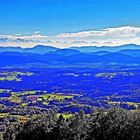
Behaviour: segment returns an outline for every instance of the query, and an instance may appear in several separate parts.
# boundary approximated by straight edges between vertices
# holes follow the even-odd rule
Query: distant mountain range
[[[111,52],[115,52],[125,50],[140,50],[140,45],[130,44],[126,45],[118,46],[113,47],[111,46],[103,46],[99,47],[95,46],[90,46],[74,47],[70,47],[66,49],[60,49],[52,46],[48,46],[38,45],[32,48],[28,48],[14,47],[5,47],[1,46],[0,48],[0,52],[4,52],[6,51],[10,52],[14,52],[31,53],[35,53],[44,54],[50,52],[55,52],[55,50],[58,55],[58,53],[61,54],[68,54],[68,55],[72,53],[72,54],[77,53],[78,53],[78,51],[85,53],[90,53],[99,52],[105,54],[103,53]]]
[[[28,48],[14,47],[5,47],[1,46],[0,48],[0,52],[6,52],[4,51],[13,52],[30,53],[36,53],[43,54],[54,51],[58,50],[59,49],[51,46],[49,46],[38,45],[32,48]]]
[[[126,45],[114,47],[97,47],[93,46],[85,47],[71,47],[67,49],[60,49],[50,46],[45,46],[39,45],[32,48],[11,47],[0,47],[0,67],[12,67],[16,66],[16,67],[20,66],[25,67],[29,66],[38,67],[62,67],[69,66],[67,67],[75,66],[73,67],[83,66],[90,67],[88,66],[97,64],[102,65],[102,66],[111,64],[116,65],[140,65],[140,46],[132,44],[128,44],[130,45]]]
[[[99,47],[95,46],[89,46],[75,47],[69,47],[75,50],[77,50],[83,52],[88,52],[92,53],[90,52],[104,51],[115,52],[128,49],[132,50],[130,49],[140,50],[140,45],[130,44],[126,44],[128,45],[114,46],[116,47],[112,46],[103,46]]]

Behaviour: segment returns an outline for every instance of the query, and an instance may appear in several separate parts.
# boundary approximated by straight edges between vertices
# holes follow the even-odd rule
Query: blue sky
[[[127,25],[140,27],[140,7],[139,9],[140,1],[138,0],[0,0],[0,34],[15,34],[19,33],[23,35],[29,35],[36,31],[40,31],[43,34],[54,35],[65,32],[76,32],[86,30],[92,30],[112,27],[129,26]]]

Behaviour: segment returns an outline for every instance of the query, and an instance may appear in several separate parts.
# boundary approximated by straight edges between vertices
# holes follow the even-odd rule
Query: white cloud
[[[85,31],[73,33],[64,33],[53,36],[42,35],[41,36],[40,31],[35,31],[35,33],[33,35],[29,36],[22,36],[21,34],[15,35],[0,35],[0,46],[17,46],[28,47],[32,47],[39,44],[42,45],[49,45],[58,47],[62,48],[66,48],[72,46],[114,46],[127,44],[132,43],[139,45],[140,45],[140,29],[139,27],[127,26],[123,26],[125,27],[108,28],[99,30]]]

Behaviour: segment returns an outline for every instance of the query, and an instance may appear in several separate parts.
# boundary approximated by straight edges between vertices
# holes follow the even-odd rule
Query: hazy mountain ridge
[[[75,47],[70,47],[70,48],[81,51],[82,52],[90,52],[105,51],[113,52],[129,49],[134,50],[132,49],[139,50],[140,50],[140,45],[132,44],[125,44],[127,45],[115,46],[103,46],[99,47],[95,46],[89,46]]]
[[[4,51],[14,52],[31,53],[35,53],[44,54],[49,52],[53,52],[58,51],[59,53],[63,52],[61,53],[69,53],[70,51],[74,53],[78,53],[78,51],[86,53],[93,53],[98,51],[109,52],[115,52],[125,50],[140,50],[140,45],[131,44],[127,44],[127,45],[118,46],[112,47],[114,46],[103,46],[99,47],[95,46],[89,46],[75,47],[71,47],[64,49],[62,49],[51,46],[38,45],[33,47],[34,48],[28,48],[14,47],[10,46],[12,47],[6,47],[0,46],[0,52],[6,52]]]
[[[119,64],[136,64],[140,65],[140,46],[132,44],[122,46],[114,47],[94,47],[96,46],[73,48],[73,47],[66,49],[60,49],[50,46],[44,46],[40,45],[36,46],[33,48],[24,48],[16,47],[18,48],[10,47],[0,47],[0,66],[4,67],[5,66],[13,66],[13,65],[26,67],[26,65],[48,65],[52,67],[61,65],[62,66],[81,65],[81,66],[86,64],[88,66],[92,64],[100,63],[100,64],[104,65],[112,63]],[[89,48],[91,48],[91,52],[88,52]]]
[[[12,47],[5,47],[1,46],[0,48],[0,52],[6,52],[4,51],[14,52],[29,53],[37,53],[42,54],[54,51],[58,50],[58,48],[52,46],[48,46],[39,45],[35,46],[32,48],[28,48],[14,47],[10,46]]]

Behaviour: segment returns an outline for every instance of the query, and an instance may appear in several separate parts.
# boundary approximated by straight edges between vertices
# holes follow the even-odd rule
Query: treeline
[[[0,140],[139,140],[140,138],[140,111],[130,111],[122,109],[114,108],[115,109],[105,110],[103,109],[99,110],[95,110],[89,115],[85,114],[82,110],[78,113],[73,114],[71,117],[65,117],[65,115],[60,115],[59,118],[57,114],[50,110],[46,113],[33,118],[26,123],[17,125],[12,125],[8,127],[6,132],[2,135],[0,135]]]

